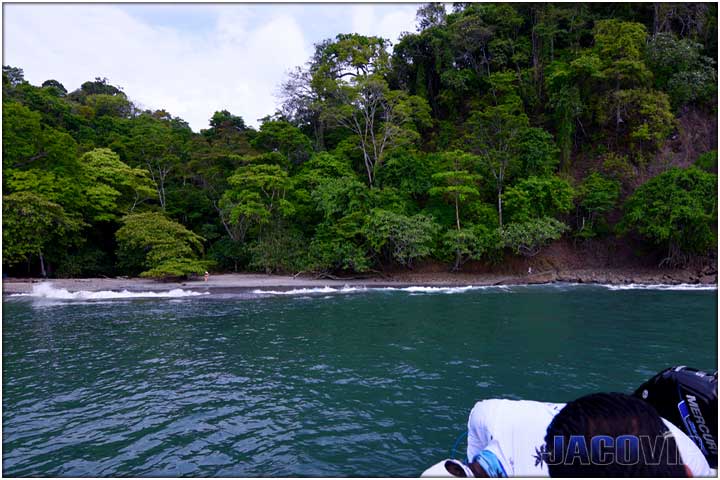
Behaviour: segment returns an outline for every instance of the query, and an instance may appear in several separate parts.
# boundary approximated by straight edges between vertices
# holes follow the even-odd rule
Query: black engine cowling
[[[717,371],[711,374],[696,369],[680,366],[670,368],[659,373],[639,387],[632,395],[643,399],[653,405],[660,415],[680,428],[698,445],[712,468],[717,468],[718,453],[717,448],[718,429],[717,416],[718,409],[717,396],[718,388]]]

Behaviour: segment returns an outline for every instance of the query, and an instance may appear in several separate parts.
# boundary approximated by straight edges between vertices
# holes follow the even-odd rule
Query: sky
[[[68,91],[76,90],[83,82],[106,76],[111,84],[121,87],[131,100],[143,108],[165,110],[187,121],[196,132],[206,127],[214,111],[225,109],[244,118],[247,124],[257,126],[260,118],[274,113],[279,102],[278,90],[288,71],[308,61],[315,43],[342,33],[354,32],[367,35],[378,35],[396,42],[402,31],[415,31],[415,13],[419,4],[64,4],[4,4],[3,9],[3,64],[24,69],[26,80],[36,86],[51,78],[61,82]]]

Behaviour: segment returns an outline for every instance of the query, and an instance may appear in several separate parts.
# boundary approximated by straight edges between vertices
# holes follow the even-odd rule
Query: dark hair
[[[686,477],[687,473],[683,464],[674,439],[654,408],[642,400],[620,393],[599,393],[585,396],[568,403],[554,418],[548,427],[545,439],[545,456],[550,477]],[[630,459],[621,455],[629,452]]]

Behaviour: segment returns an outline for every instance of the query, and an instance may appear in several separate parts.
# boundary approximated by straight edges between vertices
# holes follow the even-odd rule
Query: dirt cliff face
[[[708,111],[695,107],[687,107],[678,113],[676,129],[654,156],[642,167],[634,166],[634,175],[630,186],[632,190],[656,176],[673,167],[687,168],[694,163],[701,154],[718,149],[718,123],[717,112]],[[594,155],[588,152],[576,152],[571,162],[570,175],[577,184],[593,171],[603,171],[604,155]],[[615,152],[621,155],[625,152]]]
[[[584,271],[584,275],[602,277],[602,271],[617,271],[618,275],[632,277],[635,272],[649,278],[658,278],[666,283],[674,278],[686,283],[717,283],[716,258],[697,259],[694,263],[682,269],[658,269],[663,257],[663,252],[654,251],[640,239],[629,234],[621,237],[610,236],[591,240],[576,240],[569,238],[554,242],[533,259],[507,258],[502,269],[515,272],[526,271],[532,264],[536,270],[552,269],[556,271]],[[628,181],[624,183],[618,207],[607,215],[608,222],[613,226],[620,221],[623,214],[622,205],[635,189],[652,178],[674,167],[688,168],[704,153],[718,149],[718,125],[717,112],[693,107],[687,107],[677,114],[677,128],[655,155],[643,165],[630,165],[634,171]],[[603,171],[604,155],[593,156],[590,152],[578,152],[572,161],[570,175],[576,186],[593,171]],[[566,220],[572,221],[571,214]]]
[[[641,178],[642,183],[672,167],[686,168],[693,164],[702,153],[717,149],[718,139],[718,127],[717,112],[709,112],[696,108],[685,108],[677,117],[678,124],[676,132],[667,140],[654,159],[648,166]]]
[[[688,283],[717,284],[717,262],[715,258],[699,259],[685,268],[658,268],[662,256],[658,253],[639,251],[640,243],[630,238],[608,237],[604,239],[576,242],[571,239],[561,239],[544,248],[537,256],[529,258],[509,255],[499,263],[471,261],[463,265],[459,272],[449,272],[452,265],[433,261],[419,262],[413,270],[398,268],[388,268],[382,273],[389,279],[414,283],[441,282],[464,284],[499,284],[544,283],[558,281],[580,283],[626,284],[631,283],[670,284]]]

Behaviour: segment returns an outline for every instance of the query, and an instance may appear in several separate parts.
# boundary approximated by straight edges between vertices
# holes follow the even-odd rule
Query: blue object
[[[455,453],[458,446],[463,437],[467,436],[468,432],[466,430],[458,436],[454,443],[452,448],[450,454],[449,458],[455,458]]]
[[[487,473],[488,477],[499,478],[506,478],[507,475],[502,465],[494,453],[488,450],[484,450],[474,456],[471,462],[477,462],[483,469]]]

